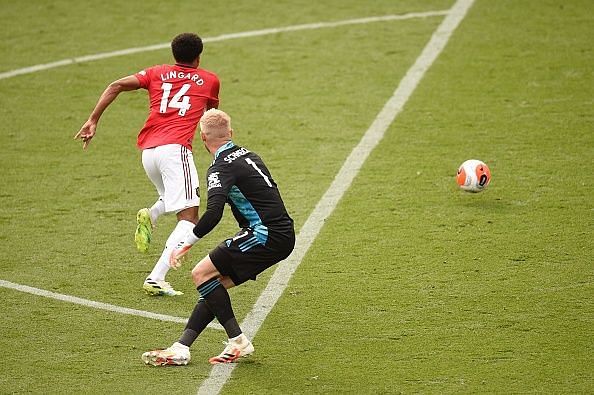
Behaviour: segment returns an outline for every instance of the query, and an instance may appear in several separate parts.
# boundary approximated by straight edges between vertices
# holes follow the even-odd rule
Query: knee
[[[198,207],[192,207],[182,210],[177,213],[177,217],[178,221],[184,220],[196,224],[198,220]]]
[[[206,281],[204,277],[204,273],[201,272],[199,265],[195,267],[194,267],[191,272],[192,279],[195,285],[197,286],[201,284],[205,281]]]
[[[208,255],[200,261],[192,270],[191,273],[192,279],[196,286],[198,286],[211,279],[216,277],[220,277],[220,274],[210,259]]]

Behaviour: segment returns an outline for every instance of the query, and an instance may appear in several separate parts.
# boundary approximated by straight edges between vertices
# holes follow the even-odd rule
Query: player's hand
[[[86,149],[90,143],[91,140],[94,136],[96,132],[97,123],[88,119],[85,123],[74,137],[74,139],[81,139],[83,142],[83,149]]]
[[[175,269],[179,268],[182,264],[188,251],[189,251],[193,244],[190,244],[185,241],[180,241],[173,250],[170,256],[169,261],[169,266]]]

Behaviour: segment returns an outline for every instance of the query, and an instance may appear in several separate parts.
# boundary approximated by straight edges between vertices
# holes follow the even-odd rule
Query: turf
[[[594,317],[592,264],[594,125],[591,29],[594,9],[589,1],[478,1],[468,14],[334,212],[255,339],[256,353],[237,367],[222,393],[500,393],[504,392],[593,393]],[[187,294],[180,298],[154,299],[140,293],[140,284],[160,253],[156,247],[146,256],[135,252],[132,237],[136,210],[153,199],[153,191],[140,165],[133,138],[147,116],[144,92],[123,94],[103,117],[97,136],[86,153],[72,139],[107,82],[151,64],[169,62],[167,49],[49,70],[0,81],[0,168],[4,185],[0,210],[0,279],[121,306],[184,317],[191,311],[196,295],[189,278],[189,265],[168,278]],[[222,108],[232,115],[238,141],[262,155],[274,173],[299,230],[344,161],[423,48],[442,17],[314,30],[207,44],[202,65],[217,72],[222,80]],[[168,345],[180,333],[182,325],[105,312],[0,288],[1,347],[14,355],[0,369],[1,393],[193,393],[211,370],[205,359],[221,350],[224,334],[209,329],[193,348],[193,364],[183,368],[155,369],[143,366],[138,356],[145,350]],[[288,25],[450,8],[452,1],[362,2],[262,2],[249,0],[224,13],[230,4],[189,4],[173,9],[165,2],[129,2],[116,12],[111,2],[82,7],[68,1],[2,5],[3,38],[0,72],[86,54],[165,42],[181,30],[197,30],[204,36]],[[457,166],[468,158],[479,158],[490,165],[494,179],[485,193],[469,194],[458,190],[453,179]],[[231,293],[238,317],[245,317],[271,273]],[[228,213],[220,227],[191,251],[200,257],[236,227]],[[159,224],[154,243],[162,246],[174,221],[168,217]],[[194,148],[201,178],[210,160],[201,147]],[[144,20],[137,11],[142,8],[153,10]]]

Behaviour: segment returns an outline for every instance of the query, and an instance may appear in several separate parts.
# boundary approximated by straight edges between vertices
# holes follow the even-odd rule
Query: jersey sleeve
[[[149,68],[142,70],[134,74],[136,76],[140,83],[140,87],[146,89],[148,89],[150,82],[150,78],[152,71],[153,68]]]
[[[201,238],[210,232],[220,221],[222,217],[226,200],[225,196],[221,194],[217,194],[208,198],[207,207],[206,211],[200,218],[193,230],[195,237]]]
[[[214,108],[218,108],[219,104],[220,81],[217,76],[213,74],[213,82],[211,90],[211,94],[207,104],[207,109]]]
[[[207,177],[207,186],[208,194],[206,210],[199,220],[193,230],[196,237],[201,238],[210,232],[219,222],[223,214],[225,204],[227,200],[227,196],[234,182],[234,175],[222,166],[213,166],[209,171]]]

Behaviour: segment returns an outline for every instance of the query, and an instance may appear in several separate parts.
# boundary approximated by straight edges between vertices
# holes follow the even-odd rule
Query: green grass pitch
[[[384,393],[594,393],[594,98],[593,47],[594,6],[590,0],[477,0],[325,224],[283,294],[253,340],[257,353],[238,365],[222,391],[226,394]],[[170,62],[169,50],[163,49],[81,63],[0,79],[0,280],[119,306],[187,318],[197,298],[190,279],[191,263],[167,277],[185,296],[160,300],[143,295],[141,287],[172,227],[173,217],[161,220],[149,255],[137,254],[133,241],[136,210],[154,202],[154,192],[141,166],[134,139],[146,116],[146,92],[125,93],[108,109],[87,152],[73,138],[108,82],[151,65]],[[259,152],[272,170],[299,231],[345,161],[444,18],[443,16],[332,27],[207,43],[201,64],[221,77],[221,108],[232,116],[237,142]],[[192,347],[193,362],[186,367],[157,369],[141,364],[140,353],[175,342],[184,325],[109,312],[0,287],[0,350],[5,353],[0,369],[0,393],[154,393],[193,394],[210,373],[209,357],[221,351],[224,333],[208,329]],[[41,0],[28,2],[3,2],[0,6],[0,73],[63,59],[167,42],[180,31],[194,31],[205,37],[262,29],[415,12],[449,10],[454,0],[301,1],[181,2],[138,1],[89,3]],[[462,192],[454,185],[457,165],[474,157],[488,163],[494,176],[488,189],[479,195]],[[240,322],[250,310],[272,273],[230,292]],[[228,211],[219,228],[195,246],[192,257],[201,257],[236,227]],[[210,158],[197,143],[195,156],[202,183]]]

